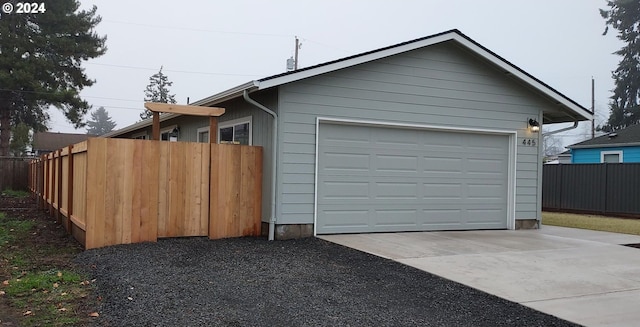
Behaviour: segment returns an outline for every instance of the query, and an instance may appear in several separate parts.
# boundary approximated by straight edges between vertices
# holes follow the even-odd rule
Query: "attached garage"
[[[540,129],[544,124],[569,123],[593,119],[593,114],[582,106],[468,37],[456,29],[351,56],[251,81],[195,102],[191,105],[224,107],[226,111],[217,127],[224,128],[241,123],[249,128],[248,143],[263,147],[262,229],[274,240],[312,236],[317,234],[413,231],[538,228],[541,220],[543,138]],[[160,118],[165,126],[180,126],[180,140],[200,140],[200,129],[210,125],[209,120],[189,120],[169,114]],[[140,122],[115,134],[134,136],[150,126],[150,122]]]
[[[354,124],[332,121],[320,121],[318,125],[316,234],[404,231],[494,229],[507,229],[513,224],[513,185],[509,183],[515,160],[514,133],[407,127],[366,124]]]

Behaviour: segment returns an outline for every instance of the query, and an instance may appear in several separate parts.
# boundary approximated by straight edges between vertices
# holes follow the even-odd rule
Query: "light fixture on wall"
[[[538,132],[540,129],[540,123],[535,119],[530,118],[528,121],[528,125],[531,131],[534,132]]]
[[[169,134],[169,141],[174,142],[176,142],[178,139],[179,134],[180,130],[178,127],[175,127]]]

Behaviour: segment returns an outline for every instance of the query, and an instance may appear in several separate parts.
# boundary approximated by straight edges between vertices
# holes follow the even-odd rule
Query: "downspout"
[[[269,221],[268,241],[274,241],[276,215],[276,175],[277,154],[278,120],[278,115],[273,111],[249,97],[248,89],[243,91],[243,96],[244,100],[267,113],[273,117],[273,128],[272,151],[271,184],[271,215]]]

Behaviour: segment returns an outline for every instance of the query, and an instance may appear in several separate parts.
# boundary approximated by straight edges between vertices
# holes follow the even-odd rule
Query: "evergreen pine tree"
[[[153,75],[149,79],[150,83],[149,84],[144,91],[145,95],[144,101],[147,102],[169,103],[176,104],[175,95],[169,93],[169,88],[174,83],[169,81],[167,76],[162,71],[162,67],[161,65],[159,72]],[[153,113],[145,108],[145,111],[140,114],[141,119],[147,119],[152,117]]]
[[[78,0],[58,0],[42,2],[41,8],[44,12],[36,14],[2,14],[0,21],[0,156],[8,155],[12,127],[22,122],[35,131],[44,131],[49,117],[47,111],[51,105],[63,112],[67,119],[78,128],[84,126],[83,117],[91,106],[80,97],[80,90],[95,83],[85,73],[82,64],[86,60],[98,57],[106,52],[106,37],[100,36],[94,31],[101,19],[97,14],[95,5],[91,10],[79,10],[80,4]]]
[[[600,10],[601,16],[605,19],[607,25],[604,34],[608,33],[608,28],[612,27],[618,31],[617,38],[623,41],[626,45],[614,53],[622,57],[617,69],[613,71],[612,76],[615,82],[610,104],[610,116],[607,123],[603,126],[601,130],[611,131],[627,127],[640,122],[640,0],[608,0],[609,10]]]
[[[12,135],[10,143],[10,151],[13,156],[21,157],[26,155],[28,146],[31,146],[31,142],[30,129],[28,125],[24,123],[20,123],[13,127],[12,131]]]
[[[91,113],[91,119],[87,123],[87,134],[96,135],[103,135],[110,132],[115,128],[116,124],[108,114],[104,107],[99,107],[96,111]]]

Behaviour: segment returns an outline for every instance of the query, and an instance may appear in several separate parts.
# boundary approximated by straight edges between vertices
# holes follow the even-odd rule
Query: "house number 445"
[[[536,139],[523,139],[522,141],[522,145],[527,146],[536,146]]]

